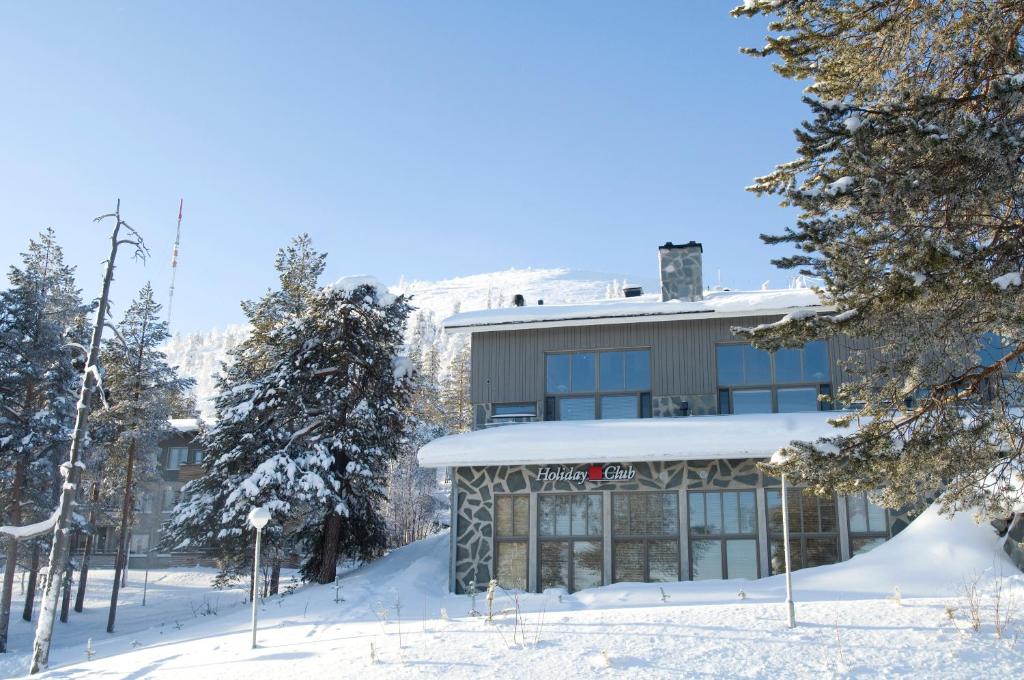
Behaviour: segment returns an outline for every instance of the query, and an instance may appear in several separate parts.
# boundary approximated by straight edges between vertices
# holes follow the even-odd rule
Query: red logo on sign
[[[588,469],[588,480],[593,481],[603,481],[604,475],[603,466],[599,465],[590,465]]]

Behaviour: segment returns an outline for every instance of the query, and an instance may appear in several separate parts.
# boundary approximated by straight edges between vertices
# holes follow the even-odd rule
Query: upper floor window
[[[720,413],[761,413],[811,411],[827,409],[829,405],[818,401],[819,395],[830,396],[831,392],[828,347],[824,341],[813,341],[798,349],[781,349],[772,353],[757,349],[748,344],[721,344],[716,347],[716,358]]]
[[[193,463],[198,464],[202,464],[204,460],[205,456],[204,450],[197,449],[192,452]]]
[[[169,470],[175,470],[180,468],[184,464],[188,462],[188,447],[172,447],[168,449],[167,468]]]
[[[577,420],[650,417],[650,388],[651,382],[650,351],[646,349],[633,350],[592,351],[550,354],[546,355],[546,419]]]

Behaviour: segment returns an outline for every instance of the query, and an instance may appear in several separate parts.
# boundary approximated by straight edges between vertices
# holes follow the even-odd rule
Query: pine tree
[[[99,454],[93,462],[102,467],[101,496],[120,501],[121,506],[115,571],[107,632],[113,632],[122,569],[126,568],[128,534],[140,484],[155,477],[160,438],[170,432],[169,419],[174,401],[183,397],[193,384],[191,380],[180,378],[159,349],[169,337],[166,322],[161,319],[162,306],[155,301],[151,286],[147,283],[126,311],[115,338],[106,341],[101,355],[107,404],[107,408],[97,412],[92,421],[93,443]]]
[[[840,333],[857,338],[847,368],[856,379],[839,390],[837,401],[864,405],[854,411],[861,426],[855,434],[792,444],[777,457],[773,472],[785,471],[818,490],[848,492],[879,488],[882,502],[892,508],[941,491],[945,511],[979,505],[1003,515],[1014,501],[1024,500],[1021,359],[1024,354],[1024,234],[1022,164],[1024,153],[1024,4],[951,0],[831,1],[749,0],[733,14],[771,16],[767,45],[747,53],[777,58],[776,71],[784,77],[811,81],[805,99],[812,115],[797,132],[798,157],[755,181],[753,192],[777,195],[801,212],[795,226],[762,239],[798,249],[775,263],[824,280],[822,295],[837,311],[831,315],[787,317],[783,322],[744,331],[760,347],[772,349]]]
[[[52,229],[47,229],[35,240],[30,241],[28,251],[22,255],[22,268],[12,267],[8,276],[11,287],[0,294],[0,500],[0,509],[7,524],[18,526],[38,521],[53,512],[61,482],[59,463],[74,417],[76,378],[73,352],[69,344],[83,341],[85,308],[75,284],[73,267],[66,265]],[[6,564],[0,606],[0,653],[5,651],[19,541],[13,534],[6,536]]]
[[[259,300],[241,302],[252,331],[241,343],[228,352],[231,360],[219,377],[215,403],[216,423],[203,437],[205,475],[183,486],[181,500],[174,511],[162,544],[168,548],[201,547],[214,551],[223,567],[218,581],[222,583],[251,574],[252,569],[251,538],[248,526],[229,526],[224,523],[227,498],[254,470],[277,450],[276,434],[260,418],[256,400],[263,389],[268,389],[268,373],[292,349],[281,345],[282,338],[274,333],[291,319],[302,316],[319,289],[318,282],[325,268],[326,255],[315,250],[308,235],[302,234],[276,254],[274,266],[278,276],[279,288],[267,291]],[[264,530],[263,544],[265,553],[279,555],[293,548],[280,522],[274,521]]]

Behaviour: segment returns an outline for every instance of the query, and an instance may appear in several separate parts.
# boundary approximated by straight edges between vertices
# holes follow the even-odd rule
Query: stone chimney
[[[688,301],[695,301],[703,299],[702,257],[702,244],[693,241],[678,246],[669,241],[659,248],[660,279],[663,301],[675,300]]]

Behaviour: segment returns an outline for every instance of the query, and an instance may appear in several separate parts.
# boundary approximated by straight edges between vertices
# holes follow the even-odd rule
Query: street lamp
[[[787,498],[785,473],[781,474],[781,495],[784,549],[786,592],[787,620],[787,628],[795,628],[795,610],[792,595],[791,566],[791,560],[789,534],[789,518]]]
[[[254,568],[252,602],[252,647],[254,650],[257,646],[256,640],[257,626],[257,601],[259,589],[259,561],[261,545],[261,536],[263,528],[268,524],[271,518],[271,512],[264,507],[256,507],[251,510],[248,516],[248,521],[256,530],[256,541],[254,561]]]

